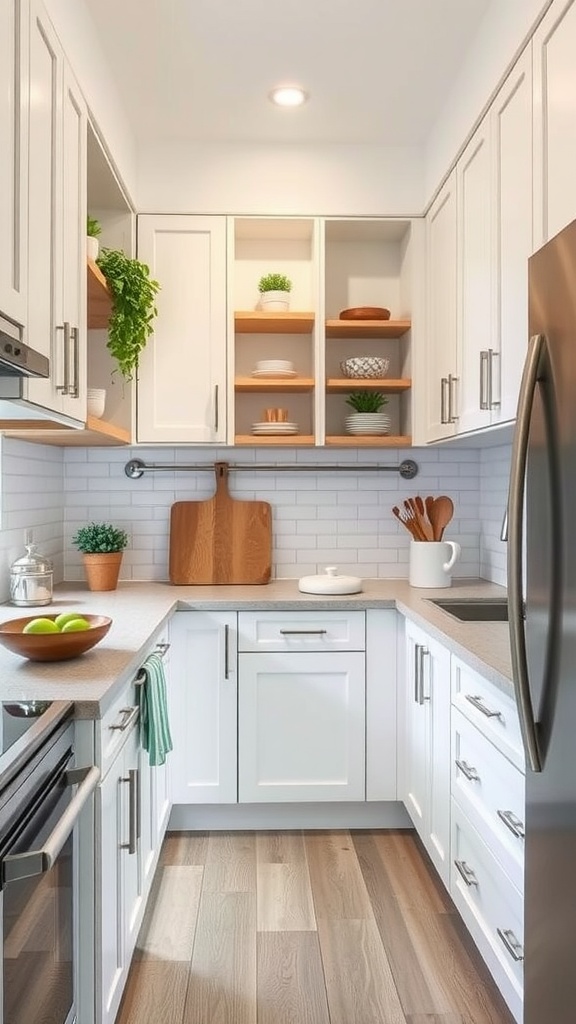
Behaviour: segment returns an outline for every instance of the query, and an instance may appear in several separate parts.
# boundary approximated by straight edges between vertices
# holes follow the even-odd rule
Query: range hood
[[[23,342],[23,327],[0,313],[0,428],[17,427],[19,422],[28,424],[37,423],[39,428],[53,426],[80,428],[85,425],[82,421],[46,408],[28,399],[25,384],[26,380],[31,378],[48,379],[50,372],[50,363],[48,358]]]
[[[1,386],[1,378],[29,377],[49,378],[50,365],[47,357],[31,348],[23,342],[23,328],[0,314],[0,388]]]

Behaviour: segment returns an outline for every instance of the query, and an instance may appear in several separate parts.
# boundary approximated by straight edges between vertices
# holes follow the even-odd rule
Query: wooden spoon
[[[425,500],[425,507],[428,519],[432,525],[432,510],[434,503],[434,496],[427,496]],[[433,529],[433,540],[436,541],[434,526]]]
[[[432,513],[431,520],[435,539],[441,541],[446,527],[453,517],[454,507],[452,500],[448,496],[442,495],[435,499],[431,508]]]
[[[421,496],[417,495],[414,500],[419,516],[420,524],[427,541],[434,541],[434,534],[432,526],[427,515],[424,501]]]

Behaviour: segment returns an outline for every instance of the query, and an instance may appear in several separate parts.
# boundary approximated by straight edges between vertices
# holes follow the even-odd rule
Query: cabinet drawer
[[[512,1012],[518,1020],[522,1019],[523,973],[523,898],[511,882],[456,802],[452,799],[452,821],[450,893],[462,917]]]
[[[352,612],[334,612],[286,611],[282,610],[277,612],[240,612],[238,618],[239,652],[310,651],[365,651],[365,615],[364,611]]]
[[[135,680],[136,674],[132,681],[125,686],[113,704],[100,721],[96,723],[97,727],[96,736],[96,761],[101,770],[103,778],[131,731],[132,726],[136,723],[139,717],[139,692]]]
[[[451,793],[519,891],[524,892],[524,842],[525,780],[523,774],[494,747],[455,707],[452,712],[451,767]]]
[[[517,709],[514,700],[498,689],[480,675],[468,667],[457,658],[452,657],[452,703],[507,757],[523,772],[525,768],[525,758]]]

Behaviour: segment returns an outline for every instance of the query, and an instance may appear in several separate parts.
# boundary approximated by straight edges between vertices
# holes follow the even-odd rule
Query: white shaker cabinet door
[[[175,613],[170,623],[171,654],[169,700],[170,723],[174,748],[170,756],[172,804],[216,803],[237,803],[237,616],[235,612],[182,612]]]
[[[2,227],[2,244],[0,248],[0,311],[21,325],[25,325],[27,320],[27,234],[28,144],[27,125],[28,103],[28,4],[23,0],[5,0],[0,6],[0,94],[2,98],[0,109],[0,221]]]
[[[451,436],[455,433],[454,411],[457,365],[457,227],[456,172],[452,171],[426,216],[427,312],[426,375],[426,441],[432,441]]]
[[[272,654],[240,654],[239,659],[239,802],[268,802],[365,800],[365,653],[332,652],[289,653]]]
[[[574,127],[576,120],[576,0],[557,0],[550,8],[533,37],[534,78],[535,170],[535,249],[540,246],[576,218],[576,134]]]
[[[156,300],[158,315],[154,322],[154,330],[141,355],[137,386],[137,437],[139,442],[192,443],[226,443],[226,217],[146,215],[138,217],[138,258],[149,266],[151,275],[161,285]]]

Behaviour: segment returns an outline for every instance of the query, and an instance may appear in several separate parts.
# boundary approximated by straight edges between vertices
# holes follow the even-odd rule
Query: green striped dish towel
[[[149,764],[154,767],[165,763],[167,753],[173,749],[168,717],[167,703],[166,680],[162,658],[156,654],[150,654],[142,666],[144,679],[140,687],[140,723],[142,747],[149,753]]]

